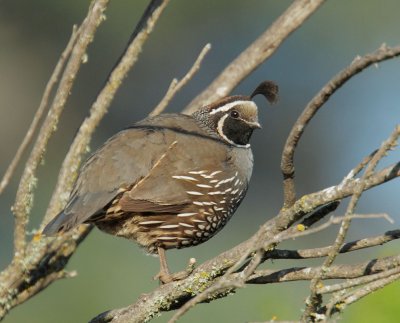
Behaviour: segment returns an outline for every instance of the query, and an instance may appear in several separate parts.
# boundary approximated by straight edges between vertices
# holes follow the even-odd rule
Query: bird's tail
[[[72,226],[68,223],[70,219],[70,216],[66,216],[68,215],[62,211],[48,223],[44,229],[43,228],[42,234],[49,236],[56,235],[57,233],[69,230]]]

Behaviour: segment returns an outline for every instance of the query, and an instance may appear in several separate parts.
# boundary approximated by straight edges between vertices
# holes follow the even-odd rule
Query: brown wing
[[[44,234],[53,234],[59,231],[66,231],[74,227],[79,224],[86,222],[91,216],[96,215],[119,195],[124,188],[128,188],[146,177],[156,162],[152,156],[162,156],[169,147],[168,140],[173,139],[161,130],[156,131],[143,128],[132,128],[120,132],[111,138],[97,151],[90,157],[82,167],[69,201],[63,212],[50,222],[44,231]]]
[[[174,139],[163,154],[157,159],[147,175],[136,183],[129,191],[125,192],[116,204],[118,209],[122,212],[149,213],[164,213],[177,214],[193,204],[193,196],[189,193],[196,189],[201,189],[194,182],[195,188],[191,190],[190,179],[193,175],[186,177],[189,180],[185,180],[185,175],[205,169],[209,169],[213,170],[217,168],[223,170],[226,166],[224,163],[220,164],[215,161],[225,161],[225,152],[224,148],[221,144],[202,137],[181,136],[174,133],[168,133],[167,136],[173,136]]]
[[[139,124],[132,128],[122,131],[110,139],[95,153],[88,160],[82,168],[70,200],[65,209],[45,228],[44,233],[51,234],[61,230],[68,230],[81,223],[91,222],[91,216],[95,221],[102,215],[104,208],[111,204],[115,199],[120,197],[120,206],[124,212],[178,212],[189,203],[189,198],[185,189],[180,181],[173,180],[172,176],[183,173],[181,171],[200,169],[208,166],[212,167],[216,160],[221,160],[221,156],[214,156],[225,150],[212,151],[204,145],[208,141],[215,142],[215,146],[222,145],[207,137],[189,117],[184,116],[180,118],[187,118],[185,125],[185,130],[174,126],[174,120],[177,120],[176,116],[165,116],[164,126],[159,122],[157,126]],[[130,189],[121,196],[121,191]]]

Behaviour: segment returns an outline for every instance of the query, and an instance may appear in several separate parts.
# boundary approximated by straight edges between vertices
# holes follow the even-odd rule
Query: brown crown
[[[225,97],[217,101],[210,104],[211,105],[206,106],[206,108],[210,111],[220,108],[220,107],[232,102],[237,101],[250,101],[251,99],[251,97],[242,95],[233,95],[235,96],[231,96]]]

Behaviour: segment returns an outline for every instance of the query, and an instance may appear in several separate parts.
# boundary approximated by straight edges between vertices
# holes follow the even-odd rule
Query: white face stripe
[[[249,104],[253,106],[256,110],[257,108],[256,104],[252,101],[238,100],[240,101],[234,101],[226,104],[220,107],[213,110],[208,114],[212,115],[221,112],[225,112],[229,110],[233,107],[237,105],[245,104]]]
[[[225,121],[228,116],[228,114],[227,114],[223,116],[218,122],[217,130],[219,135],[226,141],[231,144],[237,147],[249,148],[250,146],[250,144],[242,145],[234,143],[234,142],[227,138],[223,132],[223,125]],[[235,101],[238,102],[244,102],[242,101]],[[222,107],[222,108],[227,106],[226,105]],[[237,103],[233,104],[236,105]],[[230,109],[232,107],[231,105]],[[218,108],[217,110],[219,110]]]

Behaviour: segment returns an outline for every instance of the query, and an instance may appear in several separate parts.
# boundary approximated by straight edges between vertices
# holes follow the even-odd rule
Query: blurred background
[[[213,239],[198,247],[168,252],[168,259],[173,271],[185,267],[189,257],[195,257],[199,264],[248,238],[268,219],[277,214],[282,202],[282,185],[279,167],[282,148],[290,128],[306,104],[323,85],[357,56],[372,52],[383,43],[397,46],[400,42],[400,2],[396,0],[377,1],[371,0],[330,0],[283,44],[272,57],[234,90],[234,94],[249,94],[260,81],[267,79],[275,80],[280,86],[280,101],[275,107],[268,107],[262,98],[257,98],[263,130],[255,133],[252,143],[255,160],[254,175],[246,199],[228,225]],[[100,125],[92,141],[92,150],[117,131],[145,117],[162,97],[173,77],[182,77],[207,41],[213,46],[197,75],[175,98],[167,111],[179,111],[217,76],[221,70],[269,26],[287,7],[292,1],[252,0],[189,1],[175,0],[170,3],[145,46],[139,61],[121,87],[109,112]],[[400,118],[400,60],[395,59],[371,68],[355,77],[336,93],[313,120],[298,147],[296,158],[298,196],[339,183],[349,170],[387,138]],[[80,23],[87,13],[88,1],[23,0],[0,0],[0,175],[4,174],[33,117],[48,79],[69,38],[73,24]],[[152,290],[159,284],[151,279],[159,269],[158,259],[147,256],[133,243],[104,234],[94,230],[71,259],[66,269],[78,271],[77,278],[57,282],[26,303],[16,308],[6,317],[5,322],[85,322],[101,312],[130,304],[141,294]],[[58,170],[75,133],[111,68],[123,49],[134,25],[142,13],[148,1],[111,1],[106,20],[101,26],[88,52],[89,60],[81,69],[56,134],[52,138],[42,166],[39,171],[39,179],[29,230],[37,228],[42,218],[57,177]],[[265,321],[275,316],[281,320],[293,320],[300,316],[309,282],[259,286],[248,286],[230,297],[194,308],[181,322],[230,322]],[[383,220],[357,220],[353,222],[348,240],[379,234],[399,227],[400,218],[398,200],[400,182],[396,180],[363,194],[357,213],[387,212],[396,220],[393,226]],[[396,322],[400,313],[398,302],[400,284],[396,283],[350,307],[341,318],[345,322]],[[11,210],[22,166],[0,199],[0,270],[8,264],[12,256],[13,217]],[[340,262],[355,262],[397,253],[400,249],[397,241],[385,246],[340,257]],[[285,243],[280,247],[295,248],[324,246],[332,242],[337,231],[337,226],[318,235]],[[263,264],[269,268],[286,268],[295,264],[289,260]],[[400,159],[396,151],[383,161],[382,167]],[[154,322],[165,322],[172,314],[164,313]],[[343,214],[345,204],[335,214]],[[320,260],[303,264],[320,264]]]

